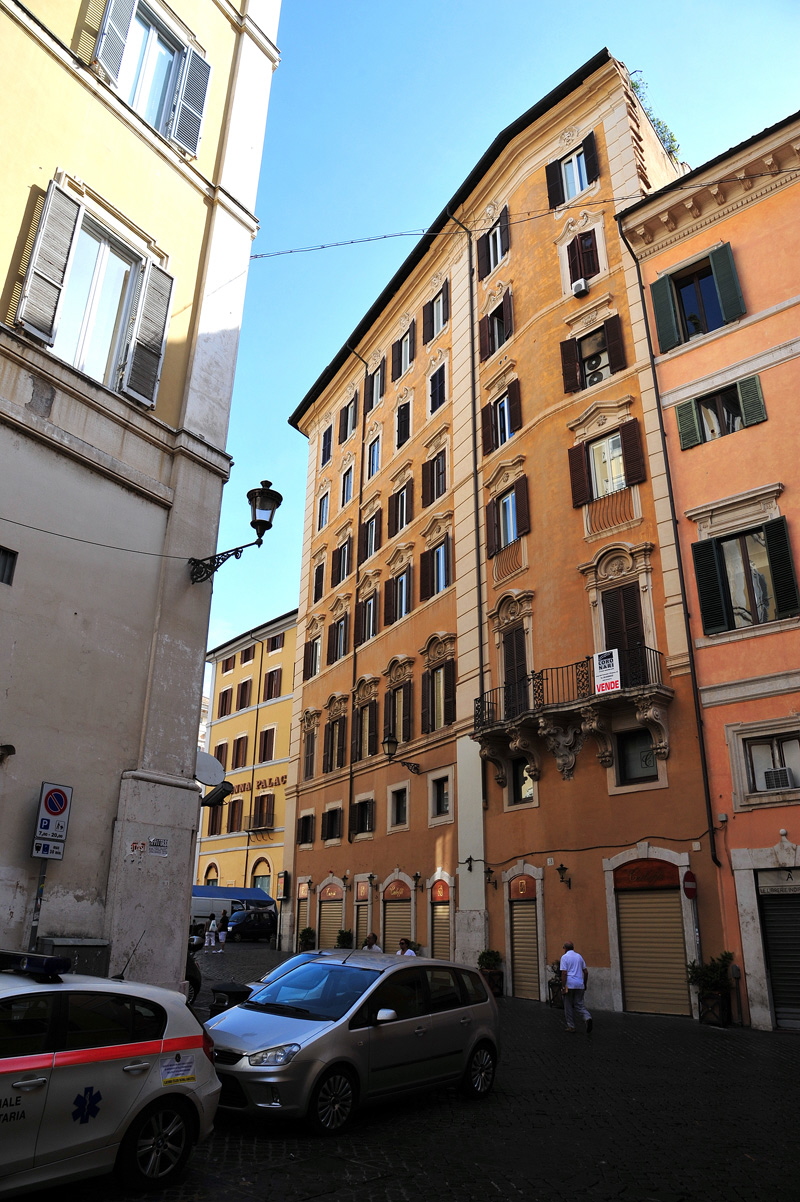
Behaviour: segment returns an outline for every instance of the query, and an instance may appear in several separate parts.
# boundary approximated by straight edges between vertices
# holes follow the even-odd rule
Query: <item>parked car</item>
[[[349,1123],[359,1103],[445,1082],[459,1082],[469,1095],[481,1098],[492,1089],[498,1057],[499,1029],[497,1005],[477,971],[440,960],[416,959],[412,966],[406,958],[344,950],[307,960],[265,984],[241,1004],[225,1011],[206,1025],[214,1042],[214,1059],[222,1085],[220,1107],[256,1114],[304,1115],[317,1132],[338,1133]]]
[[[194,885],[192,889],[190,916],[190,934],[199,936],[205,933],[206,925],[212,913],[218,918],[224,908],[230,914],[247,909],[262,909],[272,912],[277,926],[277,904],[265,891],[259,888],[208,886]]]
[[[276,916],[272,911],[261,909],[244,909],[231,914],[228,921],[228,939],[235,943],[244,940],[270,939],[275,935],[277,928]]]
[[[151,1189],[172,1186],[184,1172],[194,1144],[210,1133],[221,1087],[214,1070],[211,1040],[186,1005],[183,995],[153,986],[69,973],[69,959],[0,951],[0,1118],[4,1132],[0,1145],[0,1196],[17,1195],[45,1186],[116,1171],[130,1189]]]

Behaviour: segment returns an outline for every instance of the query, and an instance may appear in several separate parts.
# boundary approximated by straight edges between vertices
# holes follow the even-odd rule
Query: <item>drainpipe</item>
[[[621,214],[615,214],[621,238],[629,252],[635,265],[644,321],[652,379],[655,393],[661,444],[667,482],[669,506],[675,544],[685,630],[689,657],[690,675],[698,738],[704,795],[712,861],[718,868],[722,866],[716,852],[713,812],[710,791],[702,711],[700,703],[693,643],[688,610],[684,571],[674,499],[661,400],[651,333],[648,317],[640,263],[627,238],[621,222]]]

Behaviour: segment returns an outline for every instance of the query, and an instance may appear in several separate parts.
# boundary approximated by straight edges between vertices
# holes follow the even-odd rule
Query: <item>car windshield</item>
[[[377,971],[340,964],[315,961],[299,966],[252,995],[245,1004],[246,1008],[318,1019],[338,1020],[353,1007],[382,973]]]

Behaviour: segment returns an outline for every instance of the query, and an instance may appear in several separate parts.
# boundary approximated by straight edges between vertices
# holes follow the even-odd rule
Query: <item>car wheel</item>
[[[118,1176],[131,1188],[146,1190],[161,1189],[178,1181],[185,1169],[195,1141],[196,1124],[186,1105],[177,1099],[163,1099],[148,1107],[138,1115],[128,1129],[120,1147],[115,1167]]]
[[[496,1069],[496,1052],[489,1044],[483,1043],[476,1046],[471,1053],[462,1081],[462,1089],[468,1096],[476,1098],[484,1096],[490,1092],[493,1086]]]
[[[234,932],[229,936],[234,943],[238,943],[242,941],[242,936],[239,932]]]
[[[356,1089],[354,1079],[348,1071],[342,1068],[335,1068],[324,1074],[315,1087],[307,1115],[308,1120],[314,1130],[321,1134],[332,1135],[341,1133],[350,1123],[356,1107]]]
[[[195,984],[191,981],[189,981],[187,991],[187,1005],[192,1006],[196,1000],[198,994],[198,990]]]

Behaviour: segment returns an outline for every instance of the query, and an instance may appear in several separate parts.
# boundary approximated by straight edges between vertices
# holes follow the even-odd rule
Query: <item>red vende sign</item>
[[[684,875],[683,880],[683,890],[686,897],[690,899],[696,898],[697,894],[697,883],[695,875],[691,871],[687,871]]]

